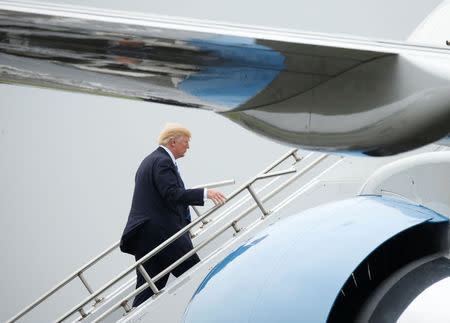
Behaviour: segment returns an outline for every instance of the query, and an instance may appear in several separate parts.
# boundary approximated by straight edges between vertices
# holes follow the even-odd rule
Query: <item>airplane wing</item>
[[[26,4],[3,0],[0,4],[0,82],[26,84],[114,96],[216,111],[251,130],[276,140],[305,148],[336,151],[355,151],[370,155],[388,155],[411,149],[445,137],[450,131],[450,93],[448,86],[450,63],[448,50],[407,44],[284,30],[118,12],[87,8],[33,3]]]

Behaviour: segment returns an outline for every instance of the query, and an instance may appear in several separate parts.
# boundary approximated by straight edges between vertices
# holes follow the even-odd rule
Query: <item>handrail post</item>
[[[296,151],[293,151],[292,155],[295,160],[295,163],[294,164],[299,162],[304,158],[300,156],[300,158],[297,154],[298,150],[294,150]]]
[[[155,295],[160,293],[160,292],[157,287],[154,283],[153,281],[146,271],[142,264],[139,264],[138,266],[138,270],[139,270],[143,277],[147,282]]]
[[[124,300],[121,304],[122,308],[124,309],[125,313],[124,315],[130,312],[132,309],[128,303],[128,300]]]
[[[193,210],[194,210],[198,217],[201,217],[202,214],[201,213],[197,207],[195,206],[191,206]],[[202,219],[202,224],[205,225],[211,221],[210,219],[206,220],[208,219]]]
[[[192,208],[195,212],[198,217],[202,216],[201,215],[201,214],[197,207],[195,206],[191,206]]]
[[[233,221],[232,221],[231,225],[235,231],[235,235],[241,231],[241,228],[237,225],[237,221],[235,220]]]
[[[77,274],[77,275],[80,279],[83,284],[91,295],[95,292],[94,291],[87,281],[83,274],[83,272],[82,271]],[[95,306],[103,300],[103,298],[95,297],[95,304],[92,306]]]
[[[192,208],[195,212],[197,216],[197,217],[201,217],[201,213],[196,206],[191,206]],[[192,239],[197,236],[197,233],[194,233],[191,228],[189,231],[190,237]],[[210,222],[211,221],[204,219],[202,221],[202,225],[199,227],[201,228],[205,227],[203,226]]]
[[[85,310],[81,307],[78,311],[80,314],[82,318],[84,318],[88,316],[88,314],[84,311]]]
[[[251,184],[247,186],[247,189],[252,196],[255,201],[262,212],[263,213],[263,217],[264,217],[271,213],[265,209],[260,200],[257,196],[251,185]]]

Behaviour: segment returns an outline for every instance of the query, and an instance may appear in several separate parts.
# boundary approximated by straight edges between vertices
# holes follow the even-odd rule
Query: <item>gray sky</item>
[[[119,239],[129,211],[135,171],[142,158],[155,148],[157,136],[163,124],[172,121],[183,123],[193,131],[190,151],[180,163],[180,169],[188,186],[231,178],[235,178],[238,184],[257,173],[290,148],[261,138],[210,112],[97,96],[0,84],[0,213],[0,224],[3,229],[1,248],[2,262],[0,291],[3,302],[0,312],[0,320],[4,321],[34,300],[85,262]],[[435,0],[422,1],[390,0],[366,1],[349,0],[335,1],[227,1],[96,1],[74,0],[53,2],[103,7],[113,9],[143,12],[329,33],[342,33],[368,37],[404,40],[439,1]],[[120,272],[132,258],[117,254],[112,271]],[[72,295],[61,297],[70,300]]]
[[[192,1],[149,1],[131,0],[127,1],[89,0],[54,0],[49,2],[86,6],[93,6],[110,9],[143,12],[156,14],[204,19],[245,24],[294,29],[309,31],[331,33],[343,33],[354,35],[402,40],[406,38],[424,17],[441,1],[437,0],[419,1],[397,0],[393,1],[385,0],[376,1],[346,0],[337,1],[327,0],[320,0],[314,1],[300,0],[254,1],[256,0],[241,1],[237,0],[221,1],[196,0]]]

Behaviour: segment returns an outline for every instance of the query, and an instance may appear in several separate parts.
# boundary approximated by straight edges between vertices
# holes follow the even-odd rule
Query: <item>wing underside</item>
[[[92,13],[63,10],[59,7],[19,7],[14,11],[7,7],[0,11],[0,25],[1,79],[5,82],[17,82],[121,96],[186,106],[220,110],[245,109],[268,105],[305,92],[361,64],[385,55],[384,52],[310,44],[236,35],[236,31],[257,32],[237,27],[227,33],[214,25],[188,25],[183,21],[166,19],[163,23],[155,18],[132,18],[122,13],[122,21],[99,11]]]

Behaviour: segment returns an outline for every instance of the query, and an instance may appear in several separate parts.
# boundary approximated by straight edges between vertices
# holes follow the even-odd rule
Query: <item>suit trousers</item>
[[[182,236],[164,249],[142,264],[151,278],[155,277],[158,274],[176,261],[193,248],[188,232]],[[135,257],[136,261],[140,259],[170,237],[159,228],[152,225],[150,221],[146,221],[137,228],[133,238],[136,243],[136,252]],[[195,254],[189,258],[172,270],[172,274],[177,277],[181,275],[200,261],[199,256]],[[136,307],[148,299],[154,294],[150,287],[148,287],[136,296],[133,302],[133,307]],[[161,290],[166,284],[170,274],[166,274],[154,284]],[[136,269],[137,278],[136,289],[146,282],[140,272]]]

